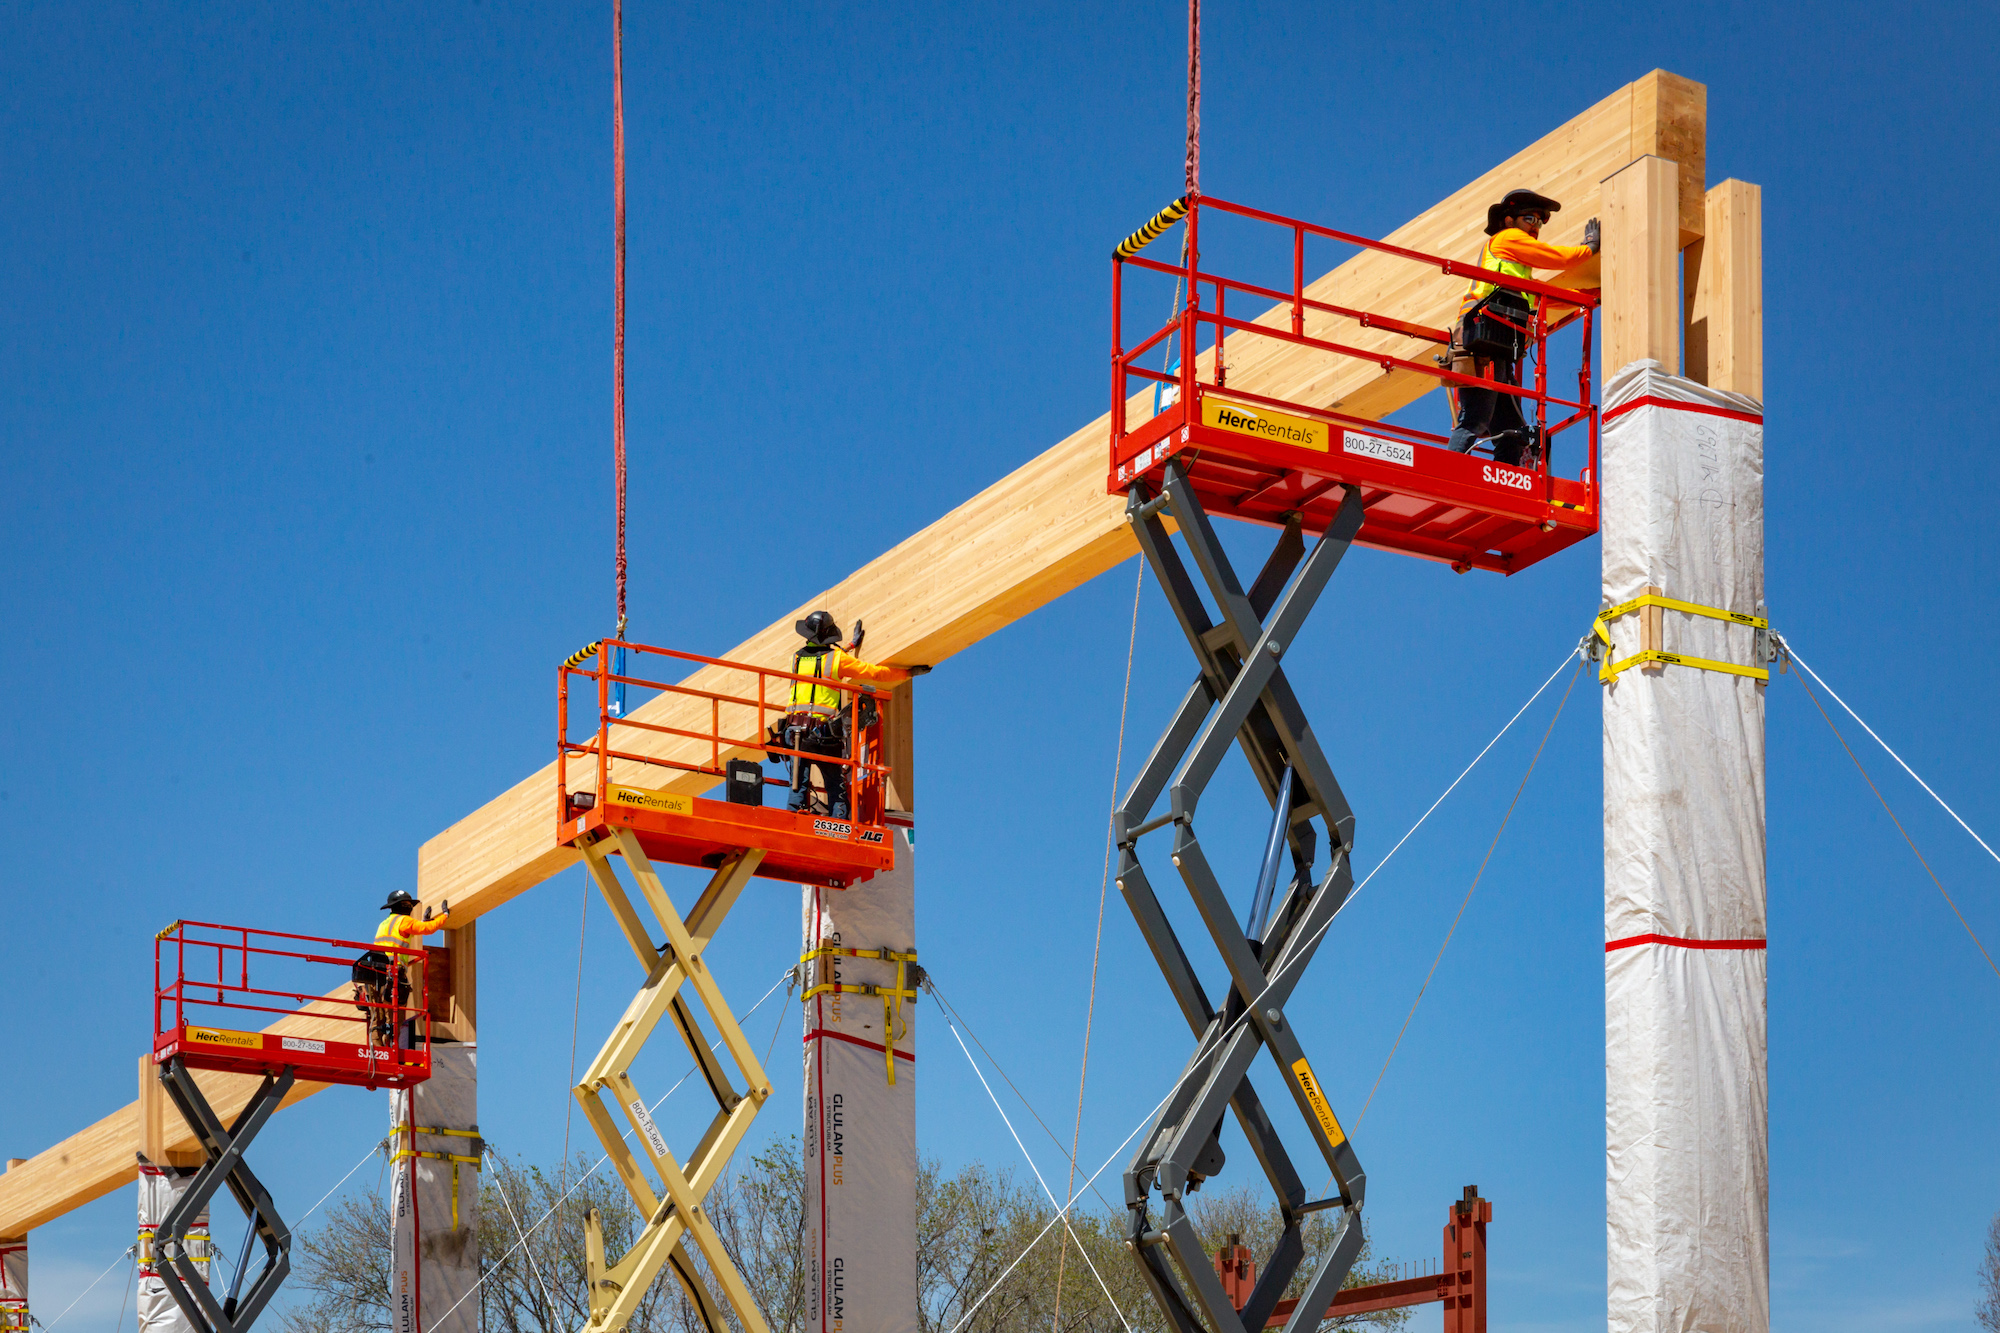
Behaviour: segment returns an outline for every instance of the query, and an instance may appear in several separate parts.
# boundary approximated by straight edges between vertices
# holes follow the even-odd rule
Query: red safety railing
[[[1307,477],[1359,483],[1368,493],[1404,491],[1431,500],[1478,508],[1482,493],[1502,502],[1496,510],[1519,515],[1520,501],[1528,497],[1589,518],[1589,531],[1595,529],[1599,429],[1589,352],[1599,293],[1563,288],[1208,197],[1189,200],[1183,261],[1177,265],[1122,252],[1114,259],[1111,489],[1121,489],[1172,454],[1200,447],[1180,427],[1210,425],[1201,405],[1207,399],[1288,413],[1338,429],[1323,461],[1297,463]],[[1456,371],[1434,358],[1450,344],[1450,331],[1316,298],[1308,289],[1305,258],[1308,239],[1383,254],[1451,277],[1487,282],[1539,297],[1525,333],[1532,373],[1520,387]],[[1341,412],[1334,405],[1258,392],[1231,381],[1231,367],[1268,354],[1276,344],[1303,351],[1329,369],[1346,362],[1424,377],[1438,387],[1486,389],[1518,399],[1541,444],[1540,455],[1497,479],[1444,448],[1449,435]],[[1256,282],[1214,271],[1202,254],[1202,220],[1210,212],[1288,233],[1289,273],[1274,282]],[[1181,297],[1173,316],[1128,347],[1124,340],[1127,268],[1176,279]],[[1550,337],[1580,323],[1581,338],[1573,398],[1551,385]],[[1582,486],[1550,486],[1552,444],[1570,431],[1582,431],[1585,447],[1567,455]],[[1393,442],[1394,463],[1342,454],[1342,431]],[[1423,345],[1404,354],[1341,340],[1344,330],[1379,330]],[[1148,383],[1178,392],[1155,413],[1132,425],[1133,392]],[[1403,542],[1378,523],[1377,543],[1450,560],[1455,553],[1424,535]],[[1259,450],[1255,441],[1231,439],[1230,448],[1268,465],[1274,481],[1293,460],[1284,449]],[[1171,349],[1178,352],[1178,367],[1155,369],[1140,364],[1141,358]],[[1287,381],[1324,379],[1295,364],[1287,367]],[[1254,486],[1259,479],[1233,474],[1219,490]],[[1315,495],[1310,484],[1290,487],[1290,498]],[[1469,558],[1470,564],[1512,568],[1506,561]],[[1484,554],[1469,537],[1468,558]]]
[[[422,949],[384,948],[374,943],[314,937],[202,922],[178,921],[156,935],[152,1050],[157,1064],[179,1055],[191,1068],[258,1074],[293,1066],[300,1081],[405,1088],[430,1076],[430,1028]]]
[[[727,759],[741,751],[808,761],[845,770],[851,811],[844,836],[851,841],[879,842],[888,774],[886,696],[871,687],[619,640],[604,640],[578,652],[559,669],[558,821],[570,819],[579,807],[571,796],[587,791],[600,798],[614,780],[613,761],[635,766],[616,774],[616,781],[645,787],[648,773],[666,777],[692,773],[725,780]],[[781,723],[792,710],[789,697],[796,682],[838,692],[847,721],[848,755],[833,756],[787,747]],[[589,740],[572,740],[572,683],[586,682],[590,700],[581,716],[596,720]],[[654,679],[638,672],[649,662],[705,668],[680,683]],[[655,692],[649,700],[614,712],[615,686]],[[587,786],[572,786],[571,756],[593,756]],[[635,656],[630,674],[616,672],[611,665],[619,648]],[[763,785],[789,788],[789,779],[761,775]],[[686,701],[679,709],[665,700]]]

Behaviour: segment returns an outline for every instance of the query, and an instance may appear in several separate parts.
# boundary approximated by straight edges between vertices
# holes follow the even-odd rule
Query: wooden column
[[[1603,377],[1607,381],[1630,362],[1646,358],[1658,361],[1666,373],[1679,374],[1682,307],[1679,295],[1679,166],[1668,159],[1650,155],[1639,158],[1602,183]]]
[[[138,1068],[138,1153],[155,1166],[184,1168],[199,1167],[205,1160],[205,1154],[191,1134],[182,1115],[159,1082],[157,1068],[150,1053],[139,1056]]]
[[[1731,178],[1707,192],[1705,204],[1706,236],[1686,250],[1686,376],[1710,387],[1763,399],[1761,240],[1761,187]]]
[[[889,735],[886,748],[893,771],[889,780],[888,807],[908,813],[914,813],[914,735],[913,682],[904,682],[890,697],[886,711]]]

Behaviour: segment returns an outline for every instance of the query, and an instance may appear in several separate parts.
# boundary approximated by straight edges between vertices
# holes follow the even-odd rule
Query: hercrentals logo
[[[1526,491],[1533,489],[1535,474],[1533,472],[1517,470],[1509,467],[1489,464],[1483,467],[1483,481],[1509,488]]]
[[[692,813],[692,798],[687,795],[614,784],[609,787],[608,803],[632,806],[658,812],[685,815]]]
[[[1209,396],[1202,399],[1203,424],[1268,440],[1323,452],[1330,451],[1330,431],[1325,423],[1291,416],[1262,409],[1254,410]]]
[[[195,1043],[251,1049],[261,1048],[263,1043],[260,1035],[237,1031],[193,1026],[188,1026],[185,1031],[185,1040]]]
[[[1346,1140],[1344,1132],[1332,1112],[1306,1060],[1302,1057],[1290,1066],[1304,1095],[1332,1146],[1337,1147]]]

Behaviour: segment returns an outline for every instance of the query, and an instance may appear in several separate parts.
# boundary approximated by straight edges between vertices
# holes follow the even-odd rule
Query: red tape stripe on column
[[[1626,413],[1643,406],[1655,406],[1667,409],[1709,415],[1714,415],[1761,425],[1763,421],[1762,415],[1706,405],[1688,403],[1651,395],[1647,395],[1623,404],[1603,415],[1602,421],[1606,423]]]
[[[1691,949],[1732,950],[1765,950],[1767,941],[1761,938],[1751,939],[1711,940],[1680,937],[1654,933],[1649,933],[1607,942],[1604,947],[1606,952],[1646,944],[1662,944]]]

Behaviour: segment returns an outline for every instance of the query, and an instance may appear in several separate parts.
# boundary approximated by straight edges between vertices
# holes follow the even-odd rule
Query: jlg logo
[[[1531,472],[1517,471],[1503,467],[1497,468],[1492,465],[1486,465],[1483,469],[1483,479],[1487,482],[1515,489],[1524,490],[1532,489],[1534,476]]]

